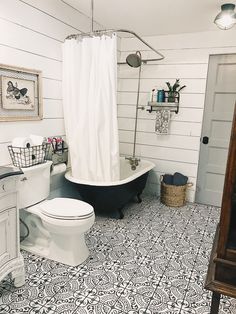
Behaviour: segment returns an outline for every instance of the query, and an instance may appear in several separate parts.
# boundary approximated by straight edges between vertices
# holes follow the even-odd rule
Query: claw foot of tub
[[[124,217],[123,211],[120,209],[118,210],[119,214],[119,219],[123,219]]]
[[[124,215],[122,209],[117,209],[113,211],[110,215],[111,218],[116,219],[123,219],[124,217]]]
[[[137,196],[137,202],[140,203],[142,202],[141,195],[141,193],[138,193]]]

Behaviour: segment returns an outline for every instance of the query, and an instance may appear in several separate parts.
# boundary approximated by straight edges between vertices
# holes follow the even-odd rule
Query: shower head
[[[130,66],[136,68],[141,66],[142,60],[141,54],[140,51],[138,51],[134,54],[129,54],[126,59],[126,63]]]

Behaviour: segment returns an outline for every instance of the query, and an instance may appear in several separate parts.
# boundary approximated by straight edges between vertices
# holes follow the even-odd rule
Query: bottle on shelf
[[[157,102],[164,102],[165,100],[165,92],[162,88],[162,90],[158,90],[157,97]]]
[[[154,102],[156,98],[156,90],[155,89],[156,88],[152,89],[150,100],[152,102]]]

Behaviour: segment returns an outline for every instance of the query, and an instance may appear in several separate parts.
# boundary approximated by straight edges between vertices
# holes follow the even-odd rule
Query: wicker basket
[[[171,207],[180,207],[184,205],[185,205],[186,199],[186,189],[194,185],[192,183],[188,183],[185,185],[181,186],[169,185],[164,183],[163,180],[163,176],[160,176],[161,186],[161,203]]]

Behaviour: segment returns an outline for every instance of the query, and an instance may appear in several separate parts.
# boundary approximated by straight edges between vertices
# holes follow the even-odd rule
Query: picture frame
[[[0,64],[0,121],[23,121],[42,120],[43,116],[42,99],[42,73],[40,70],[30,69],[8,65]]]

